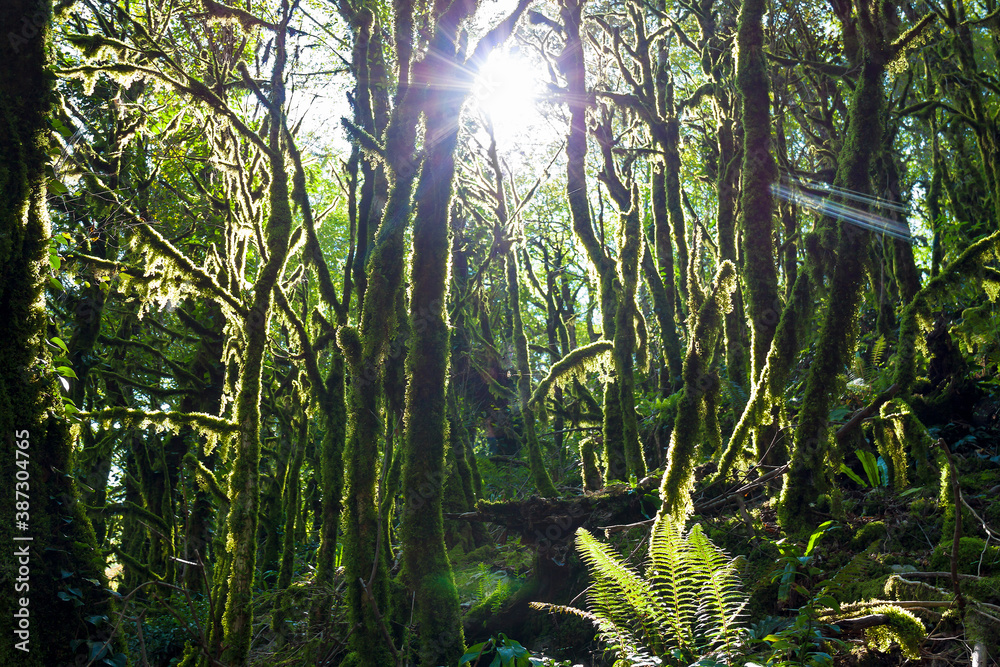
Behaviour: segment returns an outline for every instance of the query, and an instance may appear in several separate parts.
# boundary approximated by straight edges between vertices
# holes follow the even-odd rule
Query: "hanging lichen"
[[[596,371],[607,372],[609,354],[613,348],[613,343],[606,340],[600,340],[585,346],[576,348],[550,367],[548,374],[538,384],[532,394],[529,403],[533,406],[540,406],[553,386],[562,387],[569,387],[573,385],[574,380],[582,380]]]

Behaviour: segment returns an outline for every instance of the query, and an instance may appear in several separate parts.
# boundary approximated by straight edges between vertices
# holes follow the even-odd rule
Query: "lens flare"
[[[785,176],[781,181],[771,185],[772,195],[817,212],[843,221],[853,225],[909,243],[914,244],[915,240],[911,234],[908,225],[888,216],[894,214],[904,218],[907,213],[907,208],[880,198],[806,179],[797,179]],[[881,215],[873,211],[882,211],[887,215]]]

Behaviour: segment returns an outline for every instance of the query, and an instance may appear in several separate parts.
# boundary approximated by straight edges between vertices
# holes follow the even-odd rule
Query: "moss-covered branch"
[[[894,357],[894,382],[899,385],[901,394],[906,395],[912,386],[916,375],[916,360],[920,319],[927,318],[932,300],[943,295],[945,291],[960,282],[967,280],[970,275],[975,276],[978,268],[994,254],[1000,252],[1000,232],[995,232],[978,240],[965,249],[958,257],[920,289],[909,304],[903,309],[899,319],[900,328],[898,349]],[[984,273],[983,277],[996,283],[996,276],[992,273]]]
[[[589,367],[589,363],[612,351],[613,342],[605,340],[600,340],[588,345],[576,348],[550,367],[548,374],[539,382],[530,398],[529,405],[540,405],[547,395],[554,384],[560,384],[570,381],[575,377],[579,377]]]
[[[146,411],[120,407],[111,407],[95,411],[78,413],[77,417],[84,420],[93,420],[107,428],[116,422],[130,423],[134,428],[143,429],[151,426],[161,429],[169,430],[174,433],[179,433],[185,428],[191,428],[208,439],[210,445],[217,443],[218,439],[236,432],[237,424],[229,420],[212,415],[194,412],[164,411]]]

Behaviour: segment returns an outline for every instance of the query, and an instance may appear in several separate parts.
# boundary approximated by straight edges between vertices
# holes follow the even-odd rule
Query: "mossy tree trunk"
[[[354,629],[350,637],[351,660],[356,664],[380,667],[394,661],[392,650],[385,640],[383,615],[388,612],[388,583],[377,487],[379,468],[378,442],[382,439],[381,403],[383,396],[382,367],[388,355],[401,349],[389,346],[400,326],[396,307],[402,290],[405,261],[405,234],[411,212],[411,199],[418,169],[415,147],[423,90],[410,85],[413,15],[413,4],[400,0],[394,4],[397,85],[392,115],[385,133],[385,154],[391,183],[382,221],[376,232],[366,262],[366,293],[357,330],[341,327],[337,337],[347,365],[349,390],[347,399],[348,429],[344,452],[345,508],[343,547],[349,617]],[[371,81],[371,86],[387,85],[387,81]]]
[[[690,488],[693,482],[693,472],[697,457],[697,446],[706,424],[705,415],[705,396],[712,388],[714,375],[712,368],[716,349],[726,313],[731,307],[731,294],[736,288],[736,272],[732,262],[724,262],[719,268],[712,284],[699,310],[695,313],[684,366],[684,382],[667,456],[667,468],[662,478],[660,492],[662,503],[658,516],[668,516],[674,520],[683,521],[691,510]]]
[[[786,529],[797,533],[811,528],[812,508],[820,495],[831,491],[838,455],[831,441],[828,423],[830,405],[837,376],[848,361],[853,345],[853,330],[866,269],[864,261],[870,233],[840,220],[828,301],[806,382],[788,473],[778,506],[778,518]],[[872,10],[862,5],[858,14],[860,74],[851,100],[846,133],[834,185],[861,194],[870,194],[873,162],[879,151],[892,150],[882,144],[885,136],[882,125],[884,100],[883,76],[886,64],[929,23],[926,19],[913,28],[908,39],[893,41],[889,28],[896,20],[894,6],[880,6]]]
[[[266,259],[254,284],[252,301],[242,324],[243,350],[239,391],[236,398],[235,415],[238,431],[231,448],[232,470],[229,479],[229,498],[231,503],[227,519],[228,542],[232,548],[229,558],[228,589],[225,603],[223,660],[231,664],[243,664],[250,650],[259,498],[260,420],[261,380],[272,312],[272,295],[285,264],[292,224],[289,179],[285,162],[284,119],[284,69],[287,56],[285,45],[288,23],[291,17],[288,1],[283,0],[280,24],[274,38],[274,62],[270,83],[269,135],[268,140],[270,171],[269,201],[270,209],[264,233],[265,248],[260,250]]]
[[[405,577],[415,596],[415,616],[420,638],[418,665],[429,667],[458,661],[464,645],[457,594],[445,546],[442,510],[445,445],[448,437],[446,427],[448,366],[450,353],[446,303],[450,263],[449,220],[458,128],[454,121],[460,114],[464,91],[432,85],[430,67],[433,62],[437,75],[449,81],[460,81],[455,55],[457,32],[465,13],[457,2],[440,20],[426,59],[414,70],[415,79],[428,87],[425,130],[428,147],[419,182],[414,223],[411,268],[413,287],[410,304],[411,347],[407,359],[407,383],[402,484],[406,500],[401,529]]]
[[[521,0],[511,16],[485,36],[465,63],[462,25],[476,9],[476,3],[452,3],[438,17],[426,56],[414,68],[414,83],[426,89],[424,105],[426,151],[416,196],[411,267],[412,289],[409,314],[412,341],[407,359],[407,379],[402,486],[406,499],[401,528],[404,576],[414,595],[414,617],[419,633],[418,664],[425,667],[456,663],[463,651],[464,642],[458,596],[445,546],[442,511],[445,451],[447,439],[447,386],[450,349],[446,306],[450,266],[449,223],[459,125],[455,122],[470,88],[471,75],[496,44],[506,39],[529,0]]]
[[[743,142],[739,223],[742,252],[743,281],[746,285],[747,315],[751,322],[751,376],[756,381],[764,365],[782,309],[778,294],[777,276],[772,235],[773,197],[770,189],[776,178],[777,171],[771,149],[769,80],[764,53],[762,20],[766,9],[766,0],[744,0],[738,21],[736,81],[740,96]]]
[[[558,497],[558,492],[553,484],[543,461],[537,435],[535,407],[530,404],[532,380],[531,369],[528,354],[528,345],[522,317],[517,254],[513,249],[505,258],[508,299],[508,306],[512,314],[513,326],[512,334],[518,378],[517,387],[523,426],[524,441],[528,451],[529,464],[534,482],[539,494],[544,497]]]
[[[625,478],[632,475],[642,479],[646,473],[646,466],[639,442],[638,425],[635,408],[635,377],[633,357],[636,351],[636,331],[634,320],[637,313],[635,301],[639,261],[643,240],[639,215],[639,193],[629,174],[619,172],[614,159],[614,145],[611,125],[612,115],[607,113],[595,134],[603,155],[603,168],[599,174],[601,181],[607,185],[609,192],[619,211],[618,236],[616,243],[620,253],[615,268],[613,291],[617,297],[613,314],[604,314],[605,327],[612,326],[613,358],[615,370],[622,445],[620,453],[606,449],[609,471],[623,465]],[[668,165],[667,198],[669,208],[671,187]],[[679,188],[676,193],[679,207]]]
[[[586,72],[581,34],[584,0],[561,0],[559,4],[565,39],[564,47],[558,62],[567,83],[566,103],[570,114],[569,133],[567,137],[567,195],[574,232],[584,247],[588,258],[598,273],[603,335],[606,340],[613,341],[621,288],[614,261],[609,255],[595,232],[587,191],[586,163],[587,143],[586,109],[588,96],[585,80]],[[612,380],[605,385],[602,407],[603,415],[603,430],[606,470],[605,481],[628,479],[623,432],[620,387],[617,381]]]
[[[49,234],[45,173],[49,129],[47,118],[52,100],[51,76],[47,69],[46,49],[52,10],[49,0],[11,0],[0,13],[0,56],[4,64],[0,72],[0,211],[0,327],[0,447],[4,479],[3,524],[0,529],[7,551],[0,565],[0,579],[5,590],[0,607],[15,633],[8,633],[0,649],[0,664],[49,666],[74,663],[74,640],[103,642],[108,636],[85,623],[76,605],[57,596],[77,588],[86,613],[114,614],[106,594],[102,559],[97,554],[93,528],[78,499],[69,426],[63,414],[59,386],[49,367],[44,290],[47,278]]]
[[[305,522],[305,516],[299,516],[302,503],[301,482],[300,477],[309,435],[309,424],[303,406],[296,406],[297,422],[289,425],[292,449],[290,460],[287,466],[282,486],[281,502],[283,523],[282,544],[276,586],[277,591],[285,591],[292,583],[297,529]],[[273,612],[272,621],[272,629],[282,642],[286,630],[287,606],[280,600]]]
[[[665,395],[678,388],[682,372],[681,341],[677,331],[677,317],[681,311],[676,305],[680,302],[677,290],[673,246],[671,241],[673,229],[684,229],[683,213],[680,207],[680,181],[679,130],[672,90],[673,86],[668,67],[668,58],[664,57],[660,61],[657,73],[657,91],[662,84],[663,94],[657,97],[657,106],[661,118],[672,120],[652,125],[658,146],[664,157],[654,163],[652,172],[651,203],[653,216],[657,274],[662,282],[663,292],[663,303],[657,307],[667,377],[660,380],[661,392]]]
[[[527,252],[520,253],[516,243],[512,243],[504,259],[508,311],[511,319],[511,342],[513,347],[517,374],[516,386],[522,424],[523,443],[527,450],[530,470],[537,490],[544,497],[555,497],[558,493],[544,464],[536,430],[536,408],[530,402],[532,391],[532,375],[528,352],[528,342],[524,327],[521,306],[521,294],[518,257],[522,255],[525,272],[538,291],[542,291],[534,274]],[[496,191],[494,212],[496,216],[494,234],[497,238],[501,238],[507,233],[506,228],[510,224],[503,175],[495,138],[492,128],[488,128],[491,138],[488,157],[493,174]]]

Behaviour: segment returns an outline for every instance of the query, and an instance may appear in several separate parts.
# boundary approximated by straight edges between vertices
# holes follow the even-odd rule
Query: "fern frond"
[[[703,584],[701,602],[699,609],[699,634],[715,649],[722,648],[727,655],[732,652],[740,637],[741,626],[739,622],[740,616],[746,603],[740,591],[740,583],[735,562],[705,536],[701,526],[696,524],[689,532],[688,541],[691,547],[691,552],[697,563],[696,571],[703,576]]]
[[[645,577],[641,576],[610,548],[582,528],[577,531],[576,547],[591,574],[592,585],[588,592],[591,613],[556,605],[532,603],[533,608],[573,614],[592,621],[598,626],[602,640],[628,661],[650,654],[670,658],[670,664],[685,664],[709,651],[732,655],[745,634],[741,619],[745,601],[740,592],[738,560],[730,558],[710,541],[698,524],[685,534],[683,522],[661,515],[654,525],[650,539],[649,564]]]
[[[574,607],[533,601],[529,603],[529,607],[536,610],[575,616],[594,623],[599,629],[601,624],[601,618],[594,614]]]
[[[595,538],[582,527],[577,532],[576,544],[581,558],[587,565],[594,580],[588,598],[595,615],[608,620],[617,630],[622,631],[655,650],[664,644],[660,629],[666,619],[658,608],[652,604],[653,592],[648,582],[632,569],[620,561],[617,555],[606,545]],[[622,642],[629,643],[622,637]]]
[[[885,360],[885,354],[887,347],[887,342],[883,333],[873,345],[870,356],[870,365],[876,367],[882,364]]]
[[[665,610],[673,646],[682,649],[692,648],[694,641],[694,631],[697,620],[700,583],[692,571],[689,545],[682,535],[683,523],[674,521],[666,515],[662,515],[654,525],[650,539],[650,568],[648,574],[657,601]]]

